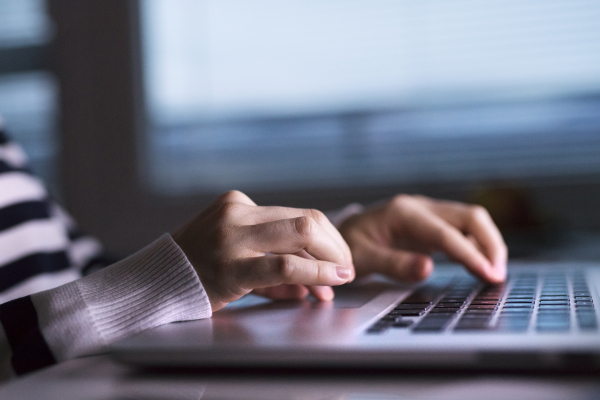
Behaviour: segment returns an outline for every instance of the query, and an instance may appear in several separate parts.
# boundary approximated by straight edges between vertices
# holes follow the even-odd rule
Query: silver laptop
[[[118,360],[140,366],[167,367],[370,368],[421,368],[596,369],[600,368],[600,336],[598,311],[600,280],[600,263],[511,263],[506,284],[496,286],[481,283],[456,265],[438,266],[430,279],[418,285],[407,285],[376,277],[337,288],[334,302],[298,301],[272,301],[249,295],[215,313],[211,319],[165,325],[145,332],[116,344],[111,351]]]

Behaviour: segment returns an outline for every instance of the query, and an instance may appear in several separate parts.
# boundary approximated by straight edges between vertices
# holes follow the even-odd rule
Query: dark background
[[[48,0],[48,8],[55,27],[54,39],[48,45],[5,53],[0,60],[5,69],[50,69],[58,79],[60,98],[58,129],[58,167],[56,191],[62,202],[84,229],[100,238],[110,251],[118,255],[128,254],[165,232],[171,230],[207,205],[214,197],[215,193],[167,197],[150,190],[143,180],[142,133],[148,128],[144,112],[143,88],[141,77],[140,25],[137,0]],[[522,179],[498,182],[468,180],[344,188],[274,191],[246,191],[259,204],[273,204],[329,210],[339,208],[350,202],[368,203],[399,193],[418,193],[436,197],[479,203],[486,206],[506,236],[514,256],[535,257],[540,255],[540,250],[572,246],[582,232],[589,238],[600,231],[600,175],[591,174],[539,179]],[[580,252],[582,258],[594,258],[588,253]]]

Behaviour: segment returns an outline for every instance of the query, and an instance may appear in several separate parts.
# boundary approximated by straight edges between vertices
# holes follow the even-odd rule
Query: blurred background
[[[507,237],[513,257],[600,259],[600,2],[583,0],[511,1],[296,0],[283,2],[274,0],[0,0],[0,110],[7,132],[26,148],[35,171],[49,183],[52,191],[87,231],[98,236],[114,254],[125,255],[181,223],[225,190],[240,189],[260,203],[332,210],[351,202],[369,203],[401,192],[479,203],[486,206]]]

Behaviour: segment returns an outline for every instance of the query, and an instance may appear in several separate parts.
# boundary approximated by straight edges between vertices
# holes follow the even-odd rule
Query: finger
[[[316,286],[312,285],[307,287],[310,292],[317,300],[322,301],[329,301],[333,300],[334,296],[334,292],[332,288],[329,286]]]
[[[458,203],[441,201],[430,206],[445,220],[476,240],[477,244],[492,264],[498,275],[505,273],[508,254],[507,247],[500,232],[485,208],[478,206],[470,206]]]
[[[481,245],[473,235],[466,235],[466,237],[480,252],[484,253],[484,251],[485,251]]]
[[[413,282],[420,281],[428,277],[433,270],[433,261],[429,256],[422,254],[382,246],[372,241],[368,241],[363,244],[363,250],[361,253],[367,262],[366,265],[369,265],[370,272],[378,272],[383,274],[400,280]],[[365,264],[364,261],[361,265]]]
[[[230,204],[234,204],[240,207],[248,206],[253,207],[253,209],[257,208],[256,203],[253,202],[248,196],[241,192],[236,190],[232,190],[218,197],[205,209],[204,213],[211,213],[216,211],[220,209],[225,205]]]
[[[303,258],[312,259],[310,260],[315,260],[316,258],[306,252],[307,251],[303,249],[293,254]],[[353,282],[356,276],[356,273],[354,265],[352,265],[354,264],[350,265],[351,269],[351,276],[348,281],[348,283]]]
[[[428,244],[434,248],[443,251],[452,259],[464,265],[475,275],[485,280],[492,282],[499,282],[503,281],[505,277],[501,270],[494,268],[491,263],[460,231],[440,217],[426,208],[415,207],[410,214],[410,219],[405,227],[409,234],[422,243]]]
[[[214,204],[232,203],[236,203],[243,204],[251,206],[257,206],[255,202],[250,199],[247,195],[240,191],[232,190],[218,197],[213,203]]]
[[[260,207],[249,214],[244,223],[251,225],[305,216],[313,219],[327,231],[345,251],[346,263],[352,264],[352,258],[350,250],[347,244],[340,233],[323,213],[317,210],[311,209],[303,209],[272,206]]]
[[[346,283],[351,273],[350,268],[330,262],[315,260],[310,260],[289,254],[247,258],[237,261],[234,279],[241,288],[252,290],[253,289],[288,284],[331,286]]]
[[[262,288],[257,288],[252,291],[252,293],[265,297],[276,300],[281,300],[302,299],[306,297],[309,293],[309,289],[303,285],[287,285],[286,284],[277,286]]]
[[[325,229],[311,218],[302,216],[297,218],[281,220],[255,225],[244,226],[240,228],[240,233],[244,238],[245,247],[264,253],[296,253],[303,250],[315,259],[333,262],[348,266],[344,247],[340,246],[339,242],[333,239]]]
[[[289,208],[285,207],[257,207],[250,204],[237,203],[237,210],[236,214],[240,216],[240,223],[244,225],[257,225],[280,220],[302,217],[312,218],[318,224],[325,229],[343,251],[345,260],[343,265],[353,265],[351,252],[347,244],[337,229],[331,223],[323,213],[317,210]],[[230,192],[225,195],[221,196],[218,200],[239,198],[240,201],[244,200],[244,195],[240,192]],[[244,210],[245,206],[249,209]]]
[[[329,286],[316,286],[292,285],[285,284],[277,286],[262,288],[256,288],[251,293],[276,300],[304,299],[310,292],[317,300],[324,301],[331,301],[334,296],[333,289]]]

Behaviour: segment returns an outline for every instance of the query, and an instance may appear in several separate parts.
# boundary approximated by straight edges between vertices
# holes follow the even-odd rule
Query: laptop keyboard
[[[597,331],[598,325],[594,303],[583,273],[577,271],[572,273],[556,272],[543,273],[527,272],[510,274],[505,284],[496,285],[483,284],[471,277],[466,276],[452,280],[447,284],[432,282],[418,288],[366,331],[370,334],[379,334],[391,329],[408,329],[414,334],[444,332],[480,332],[484,331],[522,333],[532,330],[540,332],[565,332],[577,329],[581,331]]]

